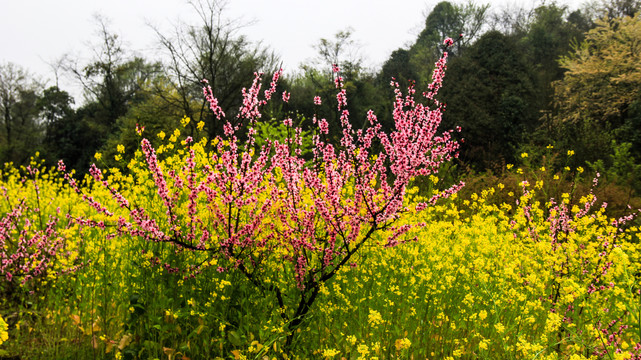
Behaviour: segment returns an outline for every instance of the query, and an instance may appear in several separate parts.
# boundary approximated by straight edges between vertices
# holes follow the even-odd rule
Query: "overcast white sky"
[[[83,0],[0,0],[0,63],[13,62],[52,84],[53,74],[48,64],[67,53],[74,57],[90,55],[88,44],[96,40],[97,24],[93,15],[100,14],[110,20],[111,30],[119,35],[129,50],[135,51],[146,58],[151,59],[156,55],[156,36],[149,23],[168,31],[178,19],[188,23],[198,23],[195,14],[185,0],[113,0],[105,1]],[[331,38],[336,32],[351,27],[354,31],[353,37],[362,45],[360,53],[365,59],[368,66],[379,67],[392,51],[415,39],[424,19],[424,13],[430,10],[440,0],[324,0],[320,1],[298,0],[228,0],[225,12],[229,18],[241,18],[246,22],[254,21],[241,31],[250,39],[262,42],[280,55],[286,72],[296,72],[299,64],[315,55],[314,45],[321,38]],[[508,4],[531,7],[537,0],[476,0],[477,4],[490,3],[494,9]],[[581,0],[558,0],[575,8]],[[63,79],[60,84],[63,89],[70,85]]]

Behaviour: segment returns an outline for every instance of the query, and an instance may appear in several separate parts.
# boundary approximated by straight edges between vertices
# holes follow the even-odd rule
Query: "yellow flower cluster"
[[[8,325],[4,320],[0,314],[0,345],[1,345],[8,340]]]
[[[602,208],[582,217],[578,215],[593,198],[586,194],[573,210],[568,192],[556,199],[570,211],[536,199],[536,195],[547,190],[544,179],[518,179],[526,190],[519,195],[519,187],[501,183],[497,188],[480,189],[466,198],[454,196],[422,211],[408,211],[394,225],[425,223],[404,235],[402,246],[382,247],[392,230],[379,231],[353,258],[354,266],[344,266],[333,278],[318,287],[318,297],[310,311],[313,321],[306,322],[294,335],[300,358],[464,358],[500,358],[585,359],[584,354],[606,351],[614,357],[615,349],[600,342],[598,325],[618,321],[630,325],[638,313],[635,275],[640,271],[638,228],[617,229]],[[273,286],[287,289],[286,276],[294,269],[281,259],[295,256],[274,234],[283,233],[285,222],[296,223],[298,214],[283,219],[268,215],[262,222],[275,233],[257,235],[267,246],[250,251],[260,266],[250,269],[266,279],[261,290],[234,271],[240,264],[234,259],[212,256],[212,251],[194,251],[119,233],[114,225],[131,211],[119,205],[111,190],[117,190],[129,199],[132,207],[143,208],[165,234],[195,232],[191,245],[197,246],[205,228],[211,230],[206,245],[215,250],[231,224],[219,220],[224,212],[221,196],[243,199],[239,191],[213,196],[208,202],[203,193],[196,200],[197,222],[186,207],[175,207],[168,215],[142,153],[137,152],[125,171],[111,169],[103,174],[113,188],[109,190],[88,176],[82,183],[81,194],[74,193],[55,172],[40,175],[41,208],[46,217],[60,212],[76,219],[91,213],[92,220],[112,224],[103,231],[75,224],[61,231],[68,243],[47,275],[49,294],[42,308],[51,315],[41,321],[62,333],[68,344],[82,343],[117,358],[134,343],[137,349],[147,346],[145,356],[200,358],[199,347],[210,357],[282,358],[289,325],[283,317],[299,304],[278,305],[278,299],[265,290]],[[189,203],[186,186],[192,174],[184,171],[188,153],[179,141],[181,130],[174,131],[159,149],[159,165],[166,177],[172,200]],[[34,206],[36,190],[31,182],[21,182],[20,170],[4,170],[0,177],[10,201],[24,198]],[[220,166],[212,161],[209,139],[202,139],[190,145],[197,163]],[[80,199],[85,193],[114,211],[111,215],[99,214]],[[240,222],[252,220],[258,209],[252,206],[239,206]],[[636,344],[636,326],[621,332],[621,344]],[[431,197],[409,188],[408,208]],[[0,344],[8,339],[7,326],[0,316]],[[507,193],[513,202],[495,204],[492,198]],[[562,217],[568,228],[550,232]],[[300,290],[294,287],[280,299],[285,302]],[[444,181],[433,175],[428,180],[433,187]],[[71,278],[62,275],[67,269],[78,268]],[[311,202],[311,194],[301,193],[302,202]],[[538,168],[552,177],[552,166]],[[42,334],[37,327],[31,326],[34,337]],[[279,172],[274,174],[276,184],[282,184]],[[161,131],[157,136],[163,142],[168,135]],[[3,215],[10,208],[0,202]],[[199,182],[203,174],[197,171],[193,174]],[[118,157],[125,149],[117,146]],[[599,270],[611,263],[608,271]]]
[[[518,206],[494,205],[489,199],[504,187],[473,194],[471,198],[445,202],[416,214],[408,214],[412,221],[423,221],[429,225],[407,235],[408,240],[416,236],[416,241],[393,248],[369,247],[363,252],[363,265],[343,272],[320,290],[323,298],[318,329],[335,329],[346,336],[338,349],[344,354],[359,354],[358,345],[380,341],[381,351],[400,350],[403,336],[413,345],[410,353],[419,358],[465,358],[469,357],[500,358],[518,354],[517,358],[539,357],[553,359],[565,356],[584,360],[582,354],[602,348],[602,343],[592,330],[597,318],[603,323],[620,318],[635,321],[625,309],[636,302],[631,289],[637,289],[633,275],[640,267],[636,227],[619,232],[602,209],[595,210],[590,216],[577,217],[578,211],[570,212],[572,231],[550,235],[551,221],[563,213],[535,200],[535,192],[545,186],[539,179],[536,186],[520,196]],[[596,275],[599,279],[599,291],[591,292],[590,287]],[[599,264],[614,263],[610,270],[601,274]],[[376,326],[380,314],[385,314],[385,327]],[[629,330],[620,336],[624,339],[634,338],[634,332]],[[561,336],[564,340],[560,355],[556,346]],[[591,196],[586,196],[582,203],[591,202]],[[398,340],[386,341],[392,335]],[[364,314],[358,309],[369,308]],[[605,242],[617,245],[614,249]]]

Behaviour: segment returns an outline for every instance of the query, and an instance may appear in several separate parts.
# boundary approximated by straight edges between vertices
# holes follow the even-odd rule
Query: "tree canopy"
[[[599,134],[602,139],[599,143],[607,146],[611,140],[634,143],[633,154],[640,156],[641,134],[639,130],[640,118],[639,106],[641,99],[641,27],[641,18],[624,16],[619,18],[604,18],[596,21],[596,27],[588,32],[584,41],[574,47],[573,51],[560,59],[560,64],[566,71],[562,80],[554,82],[556,111],[555,119],[558,126],[568,126],[583,127]],[[604,149],[591,148],[592,161]]]

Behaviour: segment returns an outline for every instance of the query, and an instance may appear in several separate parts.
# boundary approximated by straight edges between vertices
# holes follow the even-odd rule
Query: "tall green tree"
[[[461,56],[455,58],[450,62],[442,93],[443,100],[448,106],[443,118],[445,128],[461,127],[464,141],[461,147],[461,159],[479,170],[490,168],[514,161],[514,155],[524,139],[524,134],[532,131],[537,126],[538,110],[532,106],[536,91],[534,84],[534,75],[524,56],[518,41],[497,31],[490,31],[484,35]]]
[[[25,69],[12,63],[0,64],[0,162],[13,162],[17,165],[24,164],[35,151],[42,139],[42,127],[38,117],[37,102],[39,97],[40,85]]]
[[[435,61],[441,56],[443,40],[448,37],[458,40],[454,47],[450,48],[450,57],[459,56],[481,36],[487,24],[489,13],[489,5],[477,5],[471,1],[461,4],[445,1],[441,1],[426,15],[424,27],[413,44],[408,49],[400,48],[395,50],[385,62],[376,77],[375,83],[378,89],[378,93],[383,102],[379,106],[379,119],[386,128],[393,126],[391,115],[392,102],[388,100],[394,98],[394,90],[390,85],[390,81],[398,82],[401,89],[406,89],[411,84],[415,84],[418,91],[424,91],[430,82]]]
[[[37,104],[40,114],[45,126],[47,127],[73,114],[74,110],[72,106],[75,102],[72,96],[66,91],[62,90],[57,86],[51,86],[43,91],[42,96],[38,99]]]
[[[45,131],[43,142],[43,156],[52,167],[60,159],[75,167],[83,151],[86,147],[85,134],[87,129],[82,126],[73,107],[74,100],[68,92],[62,90],[55,85],[44,90],[42,96],[38,99],[37,106],[44,125]]]
[[[523,49],[527,55],[527,61],[535,71],[536,79],[537,96],[535,105],[543,112],[550,113],[554,93],[552,82],[561,79],[565,70],[558,62],[559,57],[567,54],[573,45],[583,40],[588,21],[580,11],[575,11],[570,19],[567,7],[553,3],[539,6],[534,9],[526,31],[522,36]]]
[[[403,88],[407,88],[410,80],[414,80],[418,78],[414,68],[412,67],[410,62],[411,56],[410,51],[405,49],[400,48],[392,52],[392,53],[382,66],[381,70],[378,75],[378,85],[384,87],[389,86],[390,81],[394,80],[399,82],[400,86]]]
[[[58,160],[62,160],[72,168],[76,169],[80,173],[85,173],[93,159],[94,152],[102,143],[102,137],[97,136],[95,129],[91,124],[92,114],[91,109],[98,105],[94,102],[88,103],[76,110],[71,107],[75,100],[65,91],[54,86],[45,90],[38,103],[41,118],[44,119],[45,133],[42,146],[43,150],[43,155],[49,166],[54,166]]]
[[[463,50],[477,40],[482,33],[487,20],[489,5],[477,5],[470,1],[464,4],[457,4],[447,1],[440,1],[425,18],[425,26],[410,49],[410,64],[413,73],[417,75],[415,79],[419,84],[419,88],[431,83],[431,75],[434,63],[441,55],[443,40],[448,37],[455,39],[462,37],[450,51],[451,57],[461,54]]]

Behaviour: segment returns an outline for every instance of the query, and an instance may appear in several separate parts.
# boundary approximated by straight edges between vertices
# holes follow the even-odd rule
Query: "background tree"
[[[40,85],[26,70],[12,63],[0,64],[0,119],[1,123],[0,136],[0,162],[13,162],[17,165],[26,162],[35,151],[41,140],[42,134],[42,128],[38,118],[37,104]]]
[[[336,88],[335,81],[338,76],[342,77],[345,89],[349,97],[349,101],[346,106],[347,111],[364,120],[352,125],[357,128],[362,128],[366,123],[366,114],[371,109],[378,113],[382,113],[387,105],[377,84],[376,75],[365,69],[362,58],[359,54],[359,46],[353,35],[352,30],[348,28],[336,33],[333,39],[322,38],[316,43],[317,56],[306,65],[302,66],[304,73],[296,78],[288,79],[291,84],[291,102],[288,107],[294,115],[309,120],[301,125],[310,131],[316,127],[311,121],[313,116],[326,119],[329,125],[328,141],[337,144],[342,136],[340,118],[341,114],[337,110]],[[389,120],[380,120],[385,130],[390,128]],[[315,105],[313,101],[315,96],[320,96],[321,104]],[[340,69],[339,74],[333,71],[334,65],[338,65]]]
[[[535,128],[538,116],[537,109],[533,108],[533,99],[535,95],[534,76],[516,40],[497,31],[490,31],[484,35],[462,55],[451,61],[442,94],[443,100],[449,106],[442,123],[447,127],[462,126],[461,133],[465,140],[461,147],[461,159],[469,163],[478,170],[494,167],[512,161],[526,131],[531,131]]]
[[[602,0],[597,8],[604,14],[609,18],[632,17],[639,14],[641,10],[641,1],[637,0]]]
[[[97,106],[94,120],[95,124],[101,127],[108,133],[114,130],[116,120],[127,112],[129,106],[138,99],[145,82],[152,78],[160,69],[158,64],[147,63],[143,58],[129,55],[123,47],[120,37],[109,30],[107,19],[97,16],[98,28],[98,36],[100,43],[93,46],[94,56],[87,65],[79,65],[76,61],[66,65],[66,69],[82,84],[87,102],[95,102]]]
[[[570,147],[581,149],[587,160],[593,161],[611,153],[611,141],[633,143],[631,153],[638,158],[641,153],[641,147],[639,125],[639,102],[641,98],[641,22],[640,16],[626,17],[596,20],[596,27],[587,33],[585,41],[576,46],[573,52],[561,58],[560,64],[566,71],[563,79],[554,83],[556,112],[554,118],[554,123],[561,132],[558,136]],[[569,132],[577,132],[579,136],[569,136]]]
[[[334,40],[321,38],[314,47],[317,51],[317,58],[311,61],[315,68],[326,75],[329,80],[333,83],[334,77],[334,73],[332,70],[332,65],[337,64],[341,69],[342,76],[347,80],[353,79],[359,75],[362,69],[362,58],[359,53],[359,44],[353,37],[353,29],[349,28],[337,32],[334,36]],[[303,65],[304,70],[311,67]]]
[[[176,129],[180,130],[191,136],[190,129],[199,126],[193,121],[186,122],[185,114],[175,107],[171,106],[168,100],[173,101],[179,101],[179,95],[166,77],[160,76],[153,79],[152,83],[145,86],[142,90],[145,94],[144,99],[133,104],[129,108],[127,113],[117,119],[117,129],[100,149],[103,163],[111,167],[123,167],[129,159],[123,158],[126,154],[130,156],[140,149],[140,137],[137,132],[144,127],[144,134],[152,144],[159,144],[171,136]],[[117,155],[120,160],[115,161]],[[195,100],[194,106],[198,104]]]
[[[37,102],[37,106],[44,124],[45,132],[43,142],[43,154],[49,165],[54,166],[60,158],[77,169],[79,159],[83,158],[84,150],[91,141],[89,130],[73,108],[74,100],[69,93],[55,86],[44,89],[42,96]]]
[[[377,84],[381,87],[388,87],[391,80],[397,81],[403,88],[407,88],[410,80],[414,80],[418,78],[416,73],[410,63],[411,55],[409,50],[400,48],[394,51],[393,51],[389,58],[385,61],[377,77]]]
[[[79,64],[77,60],[70,60],[64,68],[82,85],[86,102],[78,109],[77,113],[52,127],[48,143],[51,148],[58,147],[57,140],[66,144],[61,147],[68,149],[67,155],[70,166],[80,171],[86,170],[95,152],[99,151],[111,137],[119,131],[118,119],[126,115],[131,107],[143,101],[149,96],[148,85],[159,73],[160,67],[159,63],[150,63],[140,57],[130,55],[123,46],[119,36],[109,30],[107,20],[101,17],[96,17],[98,24],[98,36],[100,43],[94,47],[94,57],[86,64]],[[72,134],[82,130],[83,136],[69,138],[65,133]]]
[[[520,6],[511,5],[509,6],[505,6],[492,12],[489,16],[488,23],[491,30],[498,31],[506,35],[520,37],[524,36],[532,19],[534,8],[527,8]]]
[[[414,73],[419,77],[414,79],[419,83],[419,88],[423,88],[431,82],[432,65],[441,54],[441,45],[442,39],[449,37],[456,39],[463,35],[461,39],[450,52],[452,57],[458,55],[468,46],[478,39],[482,32],[487,19],[489,5],[476,5],[471,1],[465,4],[458,5],[447,1],[440,1],[426,17],[424,28],[418,36],[417,40],[410,48],[410,62]]]
[[[167,35],[156,29],[161,46],[169,57],[164,67],[177,96],[162,97],[162,88],[159,94],[170,106],[197,122],[204,121],[210,138],[222,133],[222,123],[217,121],[209,109],[202,92],[202,80],[206,79],[218,97],[219,103],[223,111],[230,118],[234,116],[241,105],[238,95],[244,87],[252,81],[256,71],[271,73],[276,69],[278,60],[272,52],[258,44],[251,43],[246,37],[238,34],[243,24],[236,20],[228,20],[223,16],[224,2],[200,0],[191,3],[201,23],[195,25],[183,24],[177,25],[172,35]]]
[[[587,20],[583,18],[583,14],[579,10],[572,13],[572,21],[569,20],[567,7],[552,3],[548,5],[542,5],[534,9],[532,17],[522,38],[528,57],[527,61],[533,66],[536,74],[536,83],[537,93],[536,106],[543,111],[549,112],[554,92],[552,82],[561,79],[565,70],[558,63],[559,57],[568,53],[571,49],[572,44],[583,40],[583,33],[589,29],[583,27],[587,25]]]

